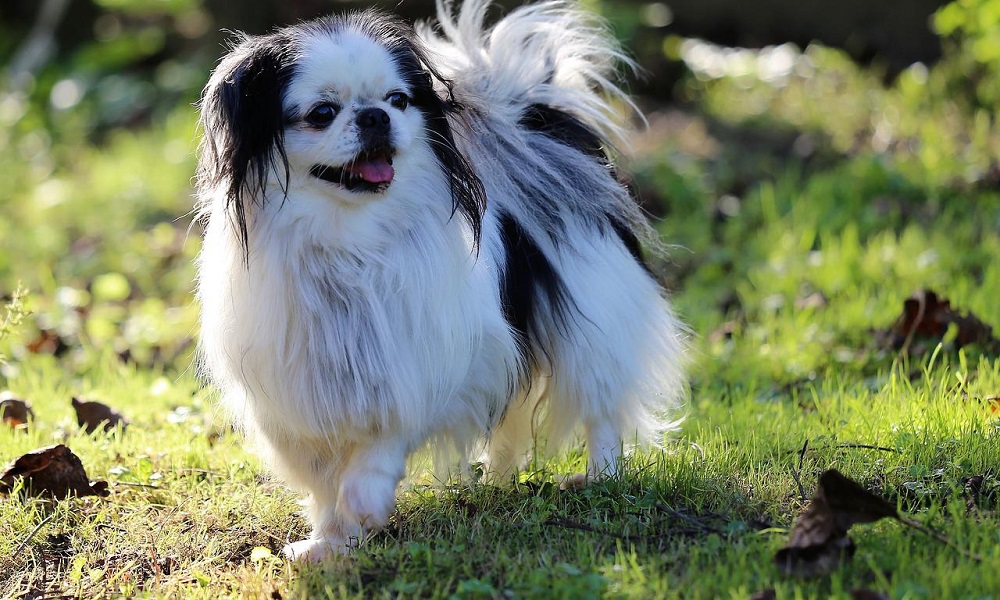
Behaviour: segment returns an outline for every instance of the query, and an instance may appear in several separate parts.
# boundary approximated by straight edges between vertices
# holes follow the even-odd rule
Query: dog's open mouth
[[[310,174],[325,181],[336,184],[352,192],[381,193],[388,187],[394,176],[394,170],[392,165],[393,155],[392,150],[380,150],[369,152],[363,152],[350,162],[338,167],[320,164],[313,165],[310,170]]]

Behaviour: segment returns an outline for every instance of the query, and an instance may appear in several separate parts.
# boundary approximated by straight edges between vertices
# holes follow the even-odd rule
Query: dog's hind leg
[[[551,439],[558,441],[572,435],[572,426],[582,423],[589,453],[587,474],[590,478],[617,474],[624,447],[662,444],[664,433],[676,425],[671,417],[684,393],[684,330],[674,316],[658,285],[644,268],[622,246],[611,239],[604,238],[579,246],[576,254],[563,254],[561,270],[567,298],[561,315],[551,313],[551,325],[546,328],[548,338],[541,341],[551,361],[551,377],[547,390],[547,421]]]
[[[500,421],[490,433],[484,457],[484,466],[488,482],[499,484],[506,483],[513,475],[527,463],[535,441],[535,419],[539,402],[545,392],[545,379],[535,378],[527,390],[517,394],[506,408]]]
[[[627,420],[621,412],[628,407],[622,399],[628,391],[612,385],[606,380],[602,381],[602,371],[606,371],[609,365],[605,364],[599,369],[591,367],[584,371],[579,370],[586,368],[582,363],[571,368],[564,360],[559,373],[553,376],[547,401],[550,434],[554,436],[555,441],[572,433],[563,429],[552,429],[553,425],[564,429],[566,423],[582,423],[588,456],[586,473],[571,476],[562,483],[562,488],[576,488],[584,486],[588,481],[604,477],[612,477],[618,472],[628,427]],[[631,442],[635,442],[635,432],[631,432]]]

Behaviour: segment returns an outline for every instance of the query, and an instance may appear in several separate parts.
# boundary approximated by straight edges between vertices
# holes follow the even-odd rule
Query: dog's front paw
[[[591,476],[585,473],[580,473],[578,474],[570,475],[563,479],[559,486],[559,490],[566,491],[579,490],[587,487],[591,480]]]
[[[310,538],[285,545],[281,553],[286,559],[302,563],[318,563],[329,557],[349,554],[352,548],[343,540],[327,538]]]
[[[608,470],[597,472],[592,470],[585,473],[580,473],[569,475],[562,480],[559,485],[559,489],[563,491],[568,491],[581,490],[594,483],[604,481],[613,476]]]

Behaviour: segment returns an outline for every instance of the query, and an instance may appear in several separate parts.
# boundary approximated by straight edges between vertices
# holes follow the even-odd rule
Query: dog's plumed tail
[[[532,437],[556,450],[580,422],[587,433],[592,471],[600,471],[621,444],[661,442],[663,432],[676,426],[670,415],[685,394],[684,369],[687,332],[674,316],[660,286],[643,263],[642,246],[658,248],[658,239],[626,187],[618,181],[613,159],[624,146],[631,117],[639,113],[617,83],[619,67],[633,65],[600,19],[580,9],[575,2],[557,1],[520,7],[488,27],[490,0],[467,0],[456,13],[450,0],[438,0],[438,28],[426,24],[418,31],[449,87],[441,90],[466,109],[452,117],[457,142],[477,166],[492,202],[487,219],[495,216],[506,255],[501,294],[509,320],[527,347],[529,374],[522,401],[514,399],[489,439],[490,467],[504,473],[506,462],[516,463]],[[529,301],[519,305],[519,290]]]
[[[562,110],[580,119],[607,143],[619,147],[626,142],[625,116],[638,113],[627,94],[616,85],[618,66],[634,68],[634,63],[623,51],[600,18],[579,8],[576,2],[555,1],[519,7],[490,28],[485,26],[492,0],[466,0],[455,13],[452,0],[437,0],[438,25],[443,38],[435,34],[428,24],[420,29],[421,36],[441,59],[442,71],[453,83],[453,93],[459,103],[512,122],[521,118],[525,106],[542,105]],[[496,114],[507,109],[509,114]]]

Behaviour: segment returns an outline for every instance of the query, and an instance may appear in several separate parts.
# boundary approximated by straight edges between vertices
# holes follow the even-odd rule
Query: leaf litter
[[[984,322],[972,312],[964,314],[952,307],[950,301],[931,289],[923,289],[918,291],[905,301],[902,312],[888,329],[878,332],[876,337],[883,345],[897,350],[902,354],[920,354],[937,345],[954,326],[955,332],[954,344],[958,348],[969,345],[978,345],[985,351],[995,354],[1000,354],[1000,340],[994,335],[992,327]]]
[[[7,495],[15,489],[16,480],[20,479],[24,481],[24,489],[29,495],[47,497],[60,500],[72,495],[79,497],[95,495],[105,497],[110,494],[107,481],[90,482],[82,462],[66,445],[58,444],[29,452],[14,460],[0,475],[0,493]]]
[[[83,427],[87,434],[93,433],[99,429],[108,432],[114,429],[120,424],[123,430],[127,427],[129,421],[119,413],[107,405],[96,401],[87,401],[77,396],[73,396],[71,402],[77,416],[78,425]]]
[[[34,413],[29,402],[22,399],[18,398],[10,391],[4,391],[0,393],[0,420],[12,429],[16,429],[27,430],[29,419],[34,419]]]
[[[830,573],[854,554],[855,544],[847,533],[854,524],[871,523],[886,518],[892,518],[907,526],[918,530],[951,547],[967,558],[980,562],[982,558],[956,546],[950,539],[899,512],[894,505],[865,489],[860,484],[832,469],[821,474],[818,487],[809,505],[796,521],[787,544],[774,555],[774,563],[782,573],[805,578],[822,576]]]

